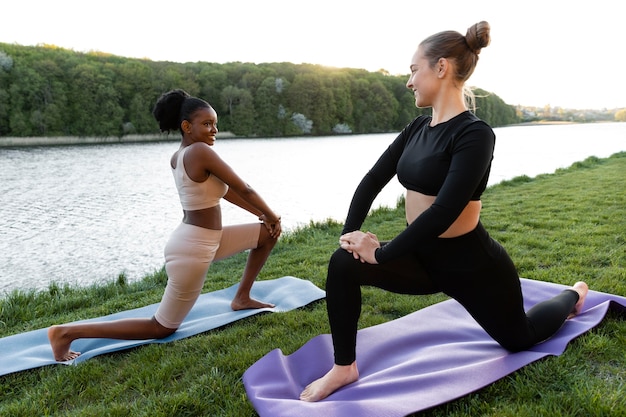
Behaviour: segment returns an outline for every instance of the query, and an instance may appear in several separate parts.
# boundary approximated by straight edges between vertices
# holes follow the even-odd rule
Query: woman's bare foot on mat
[[[575,291],[579,294],[579,299],[574,308],[572,312],[568,317],[568,320],[579,314],[582,310],[588,291],[588,285],[584,282],[580,281],[575,283],[572,288]]]
[[[275,304],[262,302],[251,298],[245,299],[239,299],[235,298],[231,303],[231,308],[236,311],[241,310],[250,309],[273,308],[275,307]]]
[[[80,356],[80,352],[75,352],[70,349],[71,340],[67,340],[63,333],[63,330],[61,326],[51,326],[48,330],[48,337],[52,348],[54,359],[59,362],[69,361],[75,359]]]
[[[350,384],[358,380],[359,374],[356,363],[355,361],[350,365],[344,366],[336,365],[324,376],[308,385],[302,392],[300,395],[300,400],[310,402],[314,402],[322,400],[343,386]]]

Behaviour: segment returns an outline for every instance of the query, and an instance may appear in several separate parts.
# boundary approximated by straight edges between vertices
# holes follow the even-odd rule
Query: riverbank
[[[176,141],[180,141],[180,135],[173,133],[163,133],[152,135],[125,135],[121,137],[112,136],[104,137],[75,137],[71,136],[57,137],[0,137],[0,148],[28,147],[33,146],[57,146],[80,145],[109,144],[132,143],[146,143]],[[227,139],[236,138],[237,136],[230,132],[218,132],[217,139]]]
[[[106,144],[135,143],[151,143],[158,142],[179,141],[180,137],[176,134],[160,133],[162,134],[142,135],[126,135],[119,137],[115,136],[101,137],[78,137],[70,136],[48,137],[0,137],[0,148],[28,147],[33,146],[60,146],[83,145]],[[501,127],[526,126],[557,125],[580,124],[576,122],[566,121],[535,121],[503,126]],[[227,131],[217,133],[217,139],[229,139],[244,138]]]
[[[109,416],[126,415],[149,416],[193,415],[256,417],[240,378],[247,368],[275,347],[289,355],[317,335],[329,332],[324,300],[288,313],[257,315],[220,329],[171,343],[155,344],[91,359],[79,365],[43,368],[0,377],[0,415]],[[626,296],[626,242],[623,237],[626,202],[622,181],[626,172],[626,151],[605,159],[591,158],[550,174],[514,179],[489,187],[484,194],[483,222],[493,237],[505,245],[522,277],[565,284],[585,279],[593,290]],[[626,399],[622,390],[626,374],[623,364],[626,323],[622,315],[611,313],[596,328],[574,340],[562,356],[543,359],[470,395],[419,414],[423,417],[463,416],[467,415],[531,417],[560,415],[595,417],[626,414]],[[90,318],[159,302],[166,279],[163,270],[133,284],[121,278],[110,283],[83,288],[53,285],[42,291],[15,291],[0,300],[0,337],[41,328],[57,323]],[[282,236],[261,274],[261,280],[290,275],[306,279],[323,289],[328,258],[335,249],[341,224],[332,221],[313,225]],[[372,288],[364,288],[361,328],[392,320],[445,299],[442,295],[418,296],[397,295]],[[213,264],[203,291],[216,291],[236,283],[245,263],[244,254]],[[387,240],[404,228],[402,204],[398,208],[376,210],[363,226]]]

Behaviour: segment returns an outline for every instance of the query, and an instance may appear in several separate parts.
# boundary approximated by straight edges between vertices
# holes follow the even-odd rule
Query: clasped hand
[[[362,263],[377,264],[375,256],[376,249],[380,247],[380,243],[376,235],[370,232],[363,232],[358,230],[356,231],[350,232],[343,235],[339,238],[340,247],[353,255],[355,259],[359,259]]]
[[[275,219],[269,219],[266,215],[262,214],[264,215],[259,216],[259,220],[262,221],[265,226],[269,232],[272,238],[276,239],[282,234],[281,217],[279,216]]]

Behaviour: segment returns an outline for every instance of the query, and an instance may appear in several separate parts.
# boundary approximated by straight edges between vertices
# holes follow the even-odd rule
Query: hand
[[[273,218],[269,218],[264,214],[259,217],[259,220],[263,222],[263,223],[269,232],[271,237],[275,239],[278,239],[282,232],[281,219],[280,215]]]
[[[370,232],[355,231],[342,235],[339,240],[340,247],[353,255],[355,259],[359,259],[362,263],[377,264],[375,256],[376,249],[380,247],[380,243],[376,235]]]

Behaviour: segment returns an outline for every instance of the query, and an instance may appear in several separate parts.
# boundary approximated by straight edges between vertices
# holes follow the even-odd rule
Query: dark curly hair
[[[174,89],[162,94],[157,101],[153,110],[153,115],[159,124],[159,127],[162,132],[168,132],[178,129],[182,133],[181,124],[183,120],[190,120],[194,112],[202,108],[211,108],[210,104],[204,100],[191,96],[182,89]]]

